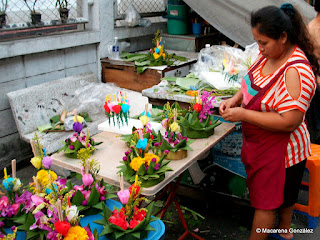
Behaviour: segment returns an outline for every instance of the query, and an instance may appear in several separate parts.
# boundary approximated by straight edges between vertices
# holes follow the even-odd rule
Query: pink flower
[[[87,231],[88,238],[89,236],[88,240],[94,240],[94,237],[91,231],[89,230],[91,229],[87,226],[83,228]]]
[[[35,206],[37,206],[44,202],[44,198],[42,197],[40,197],[36,195],[32,195],[31,198],[32,201]]]
[[[90,186],[94,180],[91,174],[83,174],[82,179],[83,184],[86,186]]]
[[[72,145],[69,146],[70,150],[74,150],[74,146]]]
[[[16,203],[12,204],[12,206],[13,214],[16,215],[17,214],[20,207],[20,203]]]
[[[126,189],[122,191],[118,191],[118,193],[117,194],[120,200],[123,205],[127,204],[130,197],[130,193],[128,189]]]
[[[2,196],[0,199],[0,209],[1,211],[6,210],[6,209],[9,205],[9,200],[7,196]]]

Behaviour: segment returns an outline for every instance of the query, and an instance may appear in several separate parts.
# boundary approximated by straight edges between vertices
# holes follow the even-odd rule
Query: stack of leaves
[[[112,212],[104,203],[103,208],[103,218],[94,222],[104,226],[104,228],[100,235],[101,236],[106,235],[108,239],[127,240],[131,240],[144,239],[148,236],[148,231],[155,231],[149,224],[153,221],[157,220],[157,218],[151,218],[152,208],[153,210],[154,201],[146,208],[140,208],[141,202],[148,199],[140,197],[141,187],[140,189],[141,184],[138,180],[138,177],[135,177],[135,183],[128,188],[130,189],[124,189],[122,182],[120,184],[121,188],[118,194],[120,200],[123,206],[119,209],[115,208]]]
[[[182,128],[182,134],[190,138],[206,138],[210,136],[214,133],[214,128],[222,123],[217,119],[217,120],[214,119],[213,112],[214,107],[213,105],[215,96],[211,96],[211,92],[202,91],[202,94],[195,97],[195,101],[192,105],[192,109],[182,118],[180,124]]]
[[[92,155],[92,150],[89,146],[80,150],[78,154],[78,158],[81,159],[81,174],[80,176],[83,184],[74,186],[74,193],[71,199],[71,203],[77,206],[80,212],[85,215],[91,215],[96,214],[102,210],[102,203],[106,200],[115,197],[115,195],[109,193],[109,189],[107,184],[105,184],[102,178],[98,178],[98,174],[100,169],[99,163],[93,158],[89,160]]]
[[[174,54],[169,54],[164,50],[164,46],[160,35],[160,31],[159,30],[155,33],[155,37],[153,40],[155,47],[150,49],[150,52],[145,54],[133,54],[123,51],[121,55],[119,56],[125,61],[130,62],[134,61],[135,65],[136,68],[137,66],[137,73],[143,73],[148,67],[153,66],[161,66],[166,65],[168,66],[173,65],[176,60],[181,61],[187,61],[187,58],[179,56],[173,53]]]
[[[58,152],[64,151],[64,153],[67,157],[72,158],[77,158],[77,155],[79,150],[87,147],[93,149],[91,150],[96,150],[95,146],[96,146],[102,143],[103,142],[95,142],[93,138],[91,138],[89,134],[89,130],[87,128],[87,135],[82,131],[83,127],[81,123],[77,121],[73,123],[73,128],[74,132],[73,136],[65,140],[64,145],[63,147],[58,150]]]
[[[39,132],[48,132],[52,131],[56,132],[68,130],[65,127],[65,120],[67,115],[67,111],[63,110],[61,114],[56,115],[50,118],[50,123],[49,123],[39,126],[38,127]],[[79,113],[78,115],[79,119],[81,117],[86,122],[92,122],[92,119],[90,118],[88,113]]]

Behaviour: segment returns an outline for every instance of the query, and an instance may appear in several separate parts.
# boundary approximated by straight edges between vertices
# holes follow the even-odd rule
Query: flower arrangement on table
[[[12,160],[11,164],[12,166],[12,176],[7,174],[7,170],[8,169],[4,168],[4,178],[2,182],[1,188],[0,195],[2,195],[0,199],[0,239],[14,239],[17,230],[16,226],[20,226],[23,222],[19,220],[25,216],[26,212],[24,208],[25,205],[28,205],[30,199],[27,196],[33,195],[29,191],[25,190],[25,189],[19,178],[16,177],[16,160]],[[12,233],[7,235],[5,228],[11,228]]]
[[[125,61],[135,61],[135,65],[137,68],[137,73],[141,73],[145,71],[149,66],[161,66],[166,65],[168,66],[173,65],[175,60],[183,61],[187,61],[187,58],[180,56],[175,55],[177,54],[168,54],[164,49],[164,47],[161,35],[159,30],[158,29],[153,40],[154,47],[150,49],[149,53],[145,54],[131,54],[127,52],[123,51],[120,57]]]
[[[123,173],[126,180],[130,182],[134,182],[137,174],[142,184],[143,187],[149,187],[155,185],[160,182],[165,178],[165,172],[173,170],[168,166],[169,161],[163,161],[168,151],[165,152],[161,158],[158,156],[159,150],[156,150],[159,148],[159,144],[153,145],[153,142],[155,133],[148,128],[148,123],[149,119],[147,109],[140,118],[144,128],[134,129],[132,135],[125,139],[124,139],[130,147],[126,152],[121,162],[120,169],[119,173]],[[149,152],[151,149],[153,153]]]
[[[33,212],[35,220],[34,224],[30,226],[30,230],[37,229],[37,228],[42,230],[40,237],[41,238],[56,240],[65,239],[72,240],[76,239],[81,240],[94,240],[95,238],[91,231],[89,227],[84,227],[84,228],[79,225],[80,216],[77,207],[70,204],[70,199],[72,192],[64,193],[60,192],[58,188],[57,190],[43,197],[39,195],[33,195],[38,197],[37,204],[38,204]],[[98,234],[94,233],[96,235]]]
[[[157,138],[158,142],[154,145],[159,145],[159,149],[163,152],[168,149],[169,153],[166,157],[167,159],[174,160],[182,159],[187,157],[187,151],[193,149],[189,146],[194,140],[188,140],[188,138],[182,135],[180,126],[177,119],[178,115],[178,108],[173,108],[166,105],[166,118],[162,120],[162,125],[165,130],[164,136],[160,132],[159,130]],[[180,105],[175,104],[176,107]]]
[[[141,189],[141,183],[138,179],[138,175],[135,176],[135,181],[128,189],[124,189],[123,182],[123,178],[121,178],[120,183],[120,190],[117,194],[123,206],[119,209],[116,208],[111,211],[104,203],[103,208],[103,218],[94,222],[105,226],[100,236],[106,235],[108,239],[129,240],[145,239],[147,237],[148,231],[155,231],[149,224],[153,221],[157,220],[157,218],[151,218],[154,202],[153,202],[146,208],[141,208],[139,207],[143,201],[147,201],[147,199],[143,197],[140,197]]]
[[[181,119],[180,124],[182,128],[182,134],[190,138],[206,138],[210,136],[214,133],[214,128],[221,124],[221,123],[218,119],[214,120],[213,111],[214,107],[213,104],[215,101],[215,96],[211,96],[211,92],[203,91],[195,98],[194,104],[192,102],[192,107],[186,115]]]
[[[83,148],[88,147],[93,148],[91,149],[96,150],[95,146],[96,146],[102,143],[103,142],[95,142],[93,138],[90,137],[88,127],[87,130],[87,135],[81,130],[83,130],[83,126],[81,122],[79,120],[79,116],[75,113],[74,121],[73,126],[74,133],[71,137],[66,139],[64,143],[64,146],[57,151],[59,152],[64,151],[64,154],[68,157],[73,158],[77,158],[78,151]]]
[[[86,148],[80,149],[78,153],[78,158],[81,159],[81,174],[82,184],[74,186],[74,193],[71,198],[71,203],[77,206],[79,211],[85,215],[92,215],[102,211],[102,202],[110,198],[116,197],[108,192],[107,186],[104,182],[102,178],[97,178],[100,168],[100,166],[97,161],[93,158],[89,160],[92,155],[93,148],[87,147]]]
[[[110,94],[106,97],[106,101],[104,107],[106,116],[107,116],[109,122],[109,126],[111,123],[111,119],[113,120],[113,124],[114,126],[118,125],[119,128],[125,124],[128,125],[128,121],[130,105],[130,102],[125,91],[124,96],[121,91],[116,93],[118,95],[114,95],[114,102],[111,94]],[[117,119],[117,122],[114,120]]]

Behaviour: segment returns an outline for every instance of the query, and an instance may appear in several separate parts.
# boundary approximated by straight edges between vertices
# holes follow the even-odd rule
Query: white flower
[[[69,223],[73,218],[78,216],[78,213],[77,206],[73,205],[71,207],[67,207],[66,210],[66,215]]]
[[[13,190],[16,191],[18,191],[22,185],[21,181],[19,180],[21,179],[16,178],[14,184]]]

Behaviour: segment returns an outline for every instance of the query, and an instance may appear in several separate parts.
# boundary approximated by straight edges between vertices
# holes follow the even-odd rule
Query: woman
[[[247,176],[247,184],[249,191],[251,203],[255,210],[250,239],[266,239],[268,235],[261,229],[274,229],[277,209],[279,212],[279,224],[276,229],[282,229],[282,234],[274,236],[280,239],[292,239],[294,235],[290,232],[293,210],[293,206],[296,201],[305,166],[306,159],[310,154],[310,137],[304,119],[307,110],[316,88],[315,76],[313,71],[318,71],[318,64],[313,54],[313,47],[306,28],[298,11],[290,4],[284,4],[280,8],[273,6],[267,6],[251,14],[251,21],[252,33],[259,46],[260,55],[257,60],[249,69],[241,84],[241,90],[231,98],[221,103],[219,110],[224,119],[232,122],[241,121],[243,129],[243,145],[241,155],[242,160],[246,168]],[[238,106],[242,103],[242,107]]]

